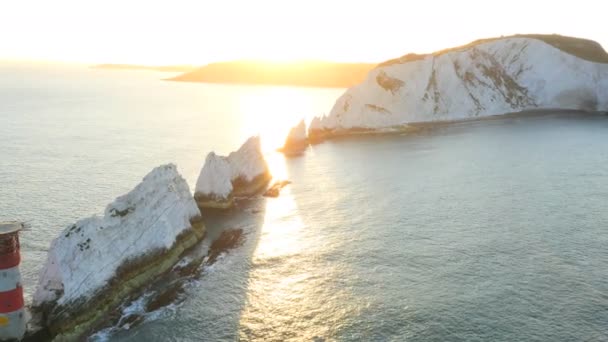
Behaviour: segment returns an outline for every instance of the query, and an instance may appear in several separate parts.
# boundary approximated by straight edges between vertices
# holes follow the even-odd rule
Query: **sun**
[[[243,139],[253,135],[259,135],[261,139],[262,149],[271,172],[276,180],[288,178],[285,163],[285,157],[277,151],[284,143],[291,128],[298,124],[303,119],[308,122],[316,113],[310,103],[314,103],[314,96],[298,88],[274,86],[251,86],[241,95],[237,98],[239,102],[239,109],[242,113],[241,134]]]
[[[298,122],[307,115],[304,115],[306,108],[297,108],[308,101],[308,97],[300,90],[296,88],[265,86],[257,86],[240,98],[240,109],[243,113],[244,121],[243,128],[245,135],[252,135],[259,134],[261,137],[263,150],[266,152],[273,151],[282,146],[286,138],[291,127],[295,126]]]

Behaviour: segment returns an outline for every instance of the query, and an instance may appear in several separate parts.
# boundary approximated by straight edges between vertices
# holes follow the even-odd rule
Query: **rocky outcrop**
[[[224,253],[239,246],[243,243],[244,238],[243,229],[229,229],[222,232],[218,238],[210,245],[208,255],[206,259],[206,265],[211,265],[216,262],[219,256]]]
[[[280,195],[280,191],[286,186],[292,183],[288,180],[284,180],[282,181],[277,181],[270,187],[264,192],[263,196],[268,197],[276,198]]]
[[[308,141],[305,120],[301,120],[298,125],[292,128],[291,129],[287,137],[283,147],[278,150],[288,156],[291,155],[298,155],[302,154],[308,145]]]
[[[199,207],[226,208],[233,206],[233,200],[232,167],[226,157],[216,155],[214,152],[210,152],[207,156],[203,167],[201,171],[196,184],[194,196]]]
[[[175,165],[170,164],[154,168],[133,190],[110,203],[101,217],[95,216],[80,220],[69,226],[52,242],[46,263],[41,272],[38,285],[33,298],[33,312],[41,318],[42,323],[56,340],[70,341],[80,339],[102,322],[108,319],[108,314],[127,298],[138,293],[142,288],[173,267],[184,252],[203,238],[205,231],[200,214],[187,183],[178,172]]]
[[[267,185],[271,178],[269,170],[261,150],[260,138],[256,136],[248,139],[237,151],[230,153],[228,157],[219,156],[212,152],[207,156],[197,181],[194,197],[199,207],[222,209],[233,207],[235,198],[251,196],[260,192]]]
[[[347,90],[336,102],[329,115],[316,118],[310,123],[309,140],[314,141],[335,135],[400,128],[412,123],[464,120],[530,110],[555,109],[594,111],[608,111],[608,55],[597,43],[582,39],[550,35],[525,35],[477,41],[466,46],[446,50],[426,55],[411,54],[381,64],[369,74],[364,82]]]

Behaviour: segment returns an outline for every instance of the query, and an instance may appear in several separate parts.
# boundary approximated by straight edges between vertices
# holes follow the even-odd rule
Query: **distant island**
[[[344,63],[311,61],[280,63],[257,61],[234,61],[213,63],[185,73],[167,80],[176,81],[235,84],[283,85],[340,88],[351,87],[364,81],[369,71],[376,67],[376,64],[360,63]]]
[[[172,72],[186,72],[191,71],[197,69],[197,66],[187,65],[179,65],[157,66],[152,66],[129,64],[101,64],[97,65],[93,65],[92,68],[99,69],[108,69],[131,70],[145,70],[149,71]]]

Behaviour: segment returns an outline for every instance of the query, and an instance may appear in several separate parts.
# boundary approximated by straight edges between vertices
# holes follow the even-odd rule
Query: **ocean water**
[[[0,219],[28,220],[32,228],[22,234],[24,276],[29,297],[50,240],[75,219],[100,212],[109,201],[133,187],[153,166],[175,161],[192,187],[207,151],[226,153],[234,149],[249,135],[261,131],[271,167],[278,176],[293,181],[277,199],[255,199],[243,210],[219,217],[207,217],[211,236],[224,229],[241,228],[245,233],[243,245],[229,252],[187,285],[184,301],[153,313],[139,326],[105,332],[94,337],[99,340],[138,341],[608,341],[608,117],[564,112],[536,117],[515,117],[445,126],[406,135],[343,138],[310,147],[303,157],[285,159],[271,152],[294,122],[328,111],[341,90],[329,89],[248,87],[161,82],[162,73],[107,71],[79,68],[11,65],[0,68]]]

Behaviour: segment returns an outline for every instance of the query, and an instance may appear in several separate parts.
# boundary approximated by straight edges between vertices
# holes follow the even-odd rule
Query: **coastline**
[[[302,88],[306,88],[337,89],[346,89],[351,85],[328,85],[312,83],[310,84],[301,84],[286,82],[259,82],[237,81],[226,81],[204,80],[187,80],[172,78],[161,78],[162,81],[183,83],[202,84],[222,85],[227,86],[238,86],[261,87],[285,87]]]
[[[403,125],[377,129],[369,128],[352,128],[344,130],[314,130],[309,132],[309,139],[312,144],[320,144],[327,140],[334,140],[352,137],[353,138],[374,135],[374,136],[411,134],[438,129],[443,127],[489,121],[495,121],[508,119],[531,118],[537,118],[550,116],[554,117],[559,116],[579,116],[584,115],[593,117],[594,116],[607,115],[608,113],[600,111],[591,111],[564,109],[535,109],[488,116],[453,120],[409,122]]]

